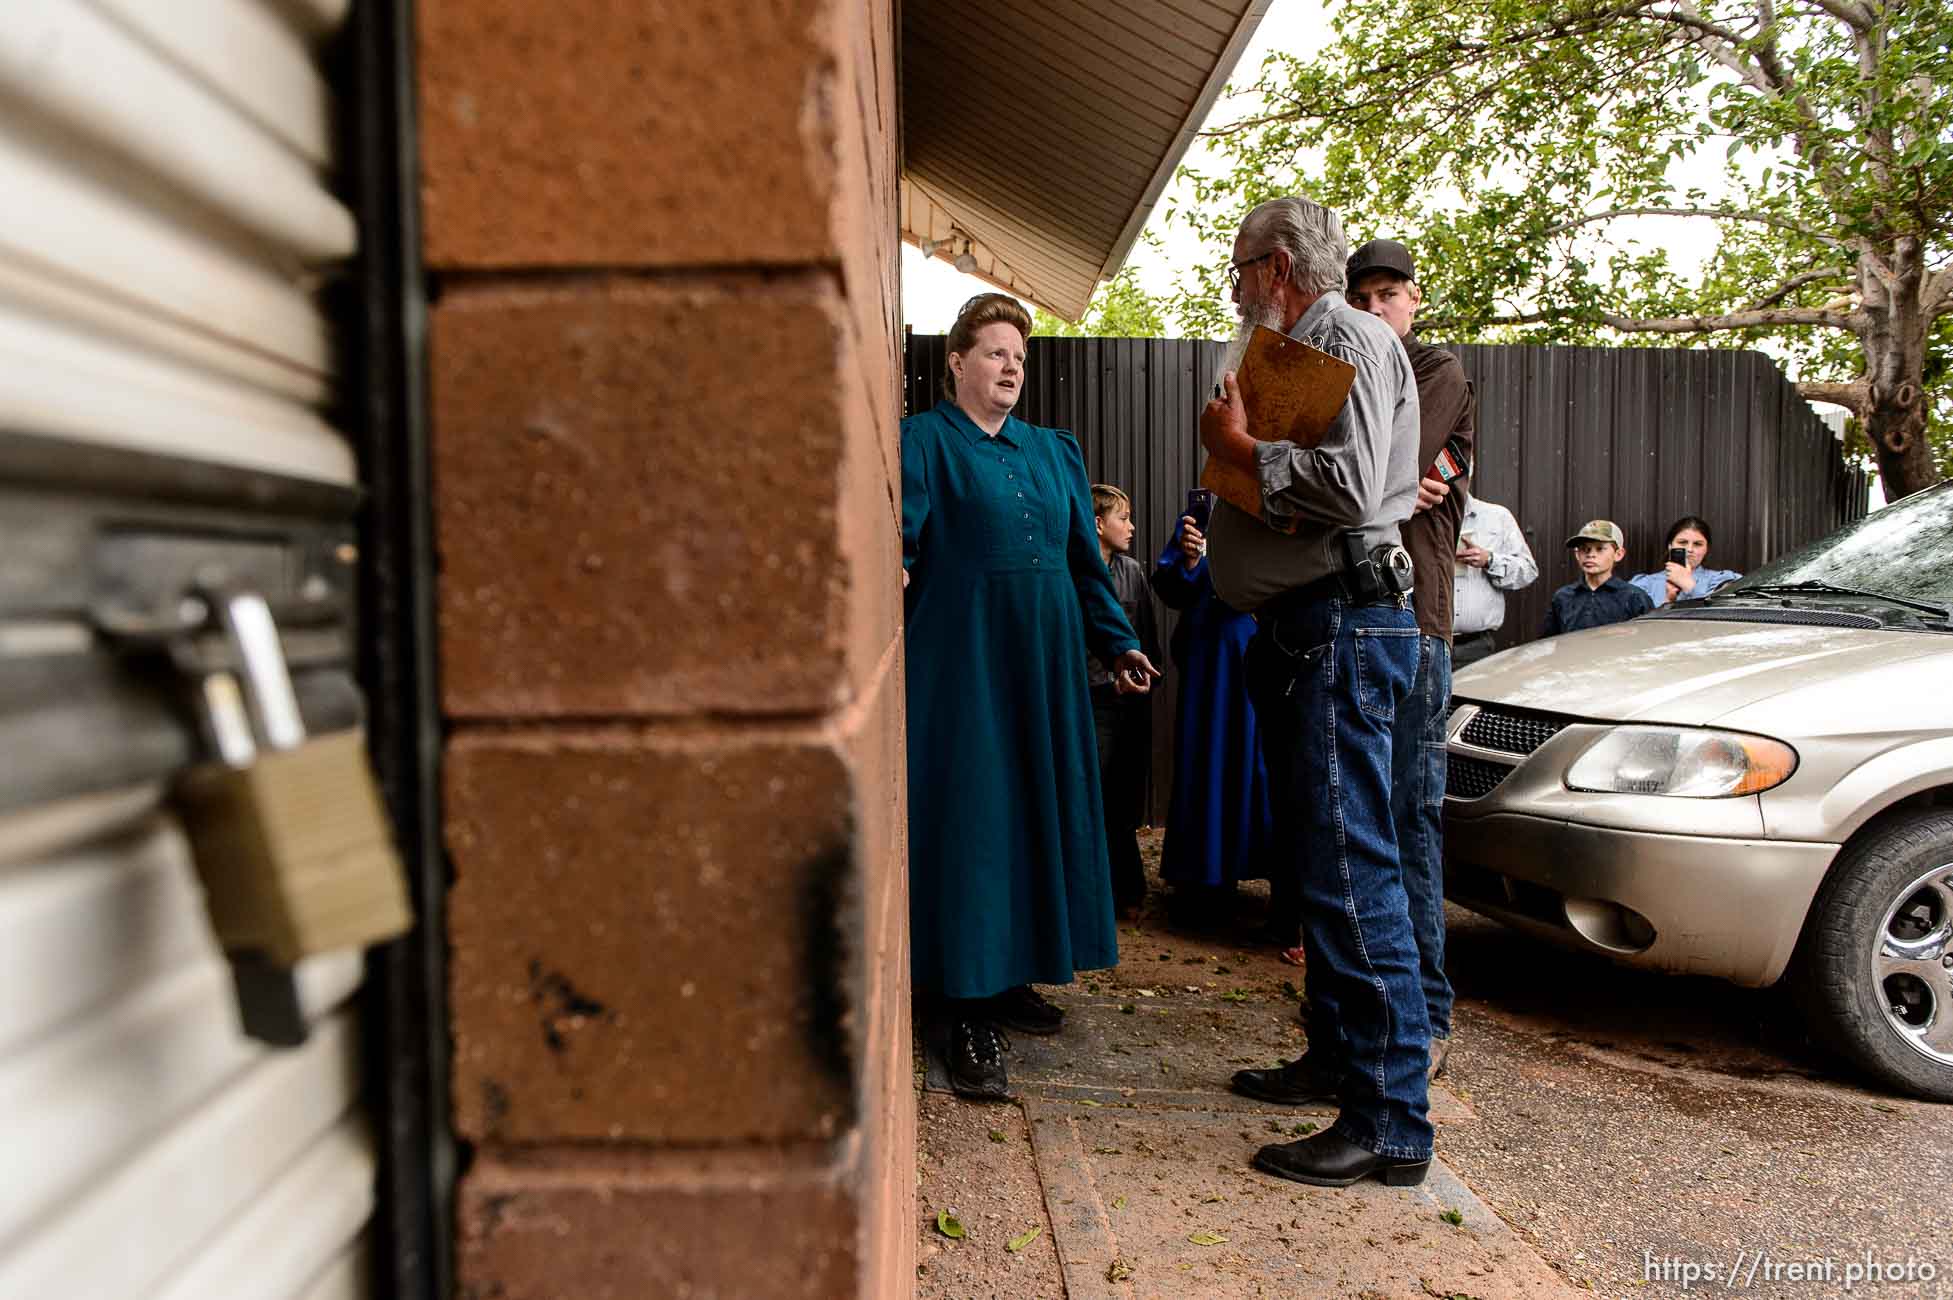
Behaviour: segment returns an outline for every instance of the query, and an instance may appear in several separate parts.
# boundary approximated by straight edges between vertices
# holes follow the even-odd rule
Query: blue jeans
[[[1296,873],[1306,941],[1311,1024],[1335,1026],[1335,1065],[1343,1074],[1343,1105],[1333,1130],[1368,1150],[1397,1159],[1426,1160],[1433,1150],[1426,1081],[1430,1037],[1416,946],[1391,813],[1392,731],[1417,677],[1420,641],[1411,613],[1391,605],[1353,606],[1333,596],[1292,606],[1263,622],[1247,652],[1247,678],[1262,730],[1277,828],[1272,867]]]
[[[1446,779],[1445,725],[1449,709],[1450,683],[1450,649],[1444,639],[1420,634],[1417,670],[1412,692],[1398,708],[1392,732],[1392,810],[1431,1037],[1449,1039],[1454,992],[1444,970],[1445,925],[1443,891],[1443,851],[1442,810]]]

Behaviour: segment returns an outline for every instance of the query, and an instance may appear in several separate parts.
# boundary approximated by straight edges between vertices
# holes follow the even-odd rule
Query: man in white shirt
[[[1537,579],[1537,564],[1515,518],[1505,507],[1473,497],[1468,500],[1461,522],[1455,569],[1453,667],[1463,667],[1494,653],[1494,633],[1502,626],[1505,614],[1505,592],[1524,589]]]

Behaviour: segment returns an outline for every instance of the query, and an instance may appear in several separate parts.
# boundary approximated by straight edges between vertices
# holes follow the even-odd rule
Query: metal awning
[[[1272,0],[1001,0],[980,10],[942,0],[906,0],[902,7],[903,237],[949,261],[969,253],[979,276],[1070,320],[1079,318],[1098,282],[1116,274]]]

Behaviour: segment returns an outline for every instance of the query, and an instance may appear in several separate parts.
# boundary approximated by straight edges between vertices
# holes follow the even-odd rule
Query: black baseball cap
[[[1347,283],[1353,286],[1361,276],[1374,271],[1388,271],[1408,280],[1416,279],[1411,253],[1403,243],[1387,239],[1376,239],[1361,245],[1349,258],[1346,268]]]

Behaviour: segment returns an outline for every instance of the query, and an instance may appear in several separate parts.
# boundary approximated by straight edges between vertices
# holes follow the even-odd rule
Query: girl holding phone
[[[1629,582],[1648,596],[1657,608],[1680,600],[1704,598],[1723,585],[1742,577],[1739,572],[1707,568],[1704,563],[1711,545],[1711,528],[1707,521],[1698,516],[1686,515],[1670,526],[1666,534],[1667,562],[1661,570],[1632,577]]]

